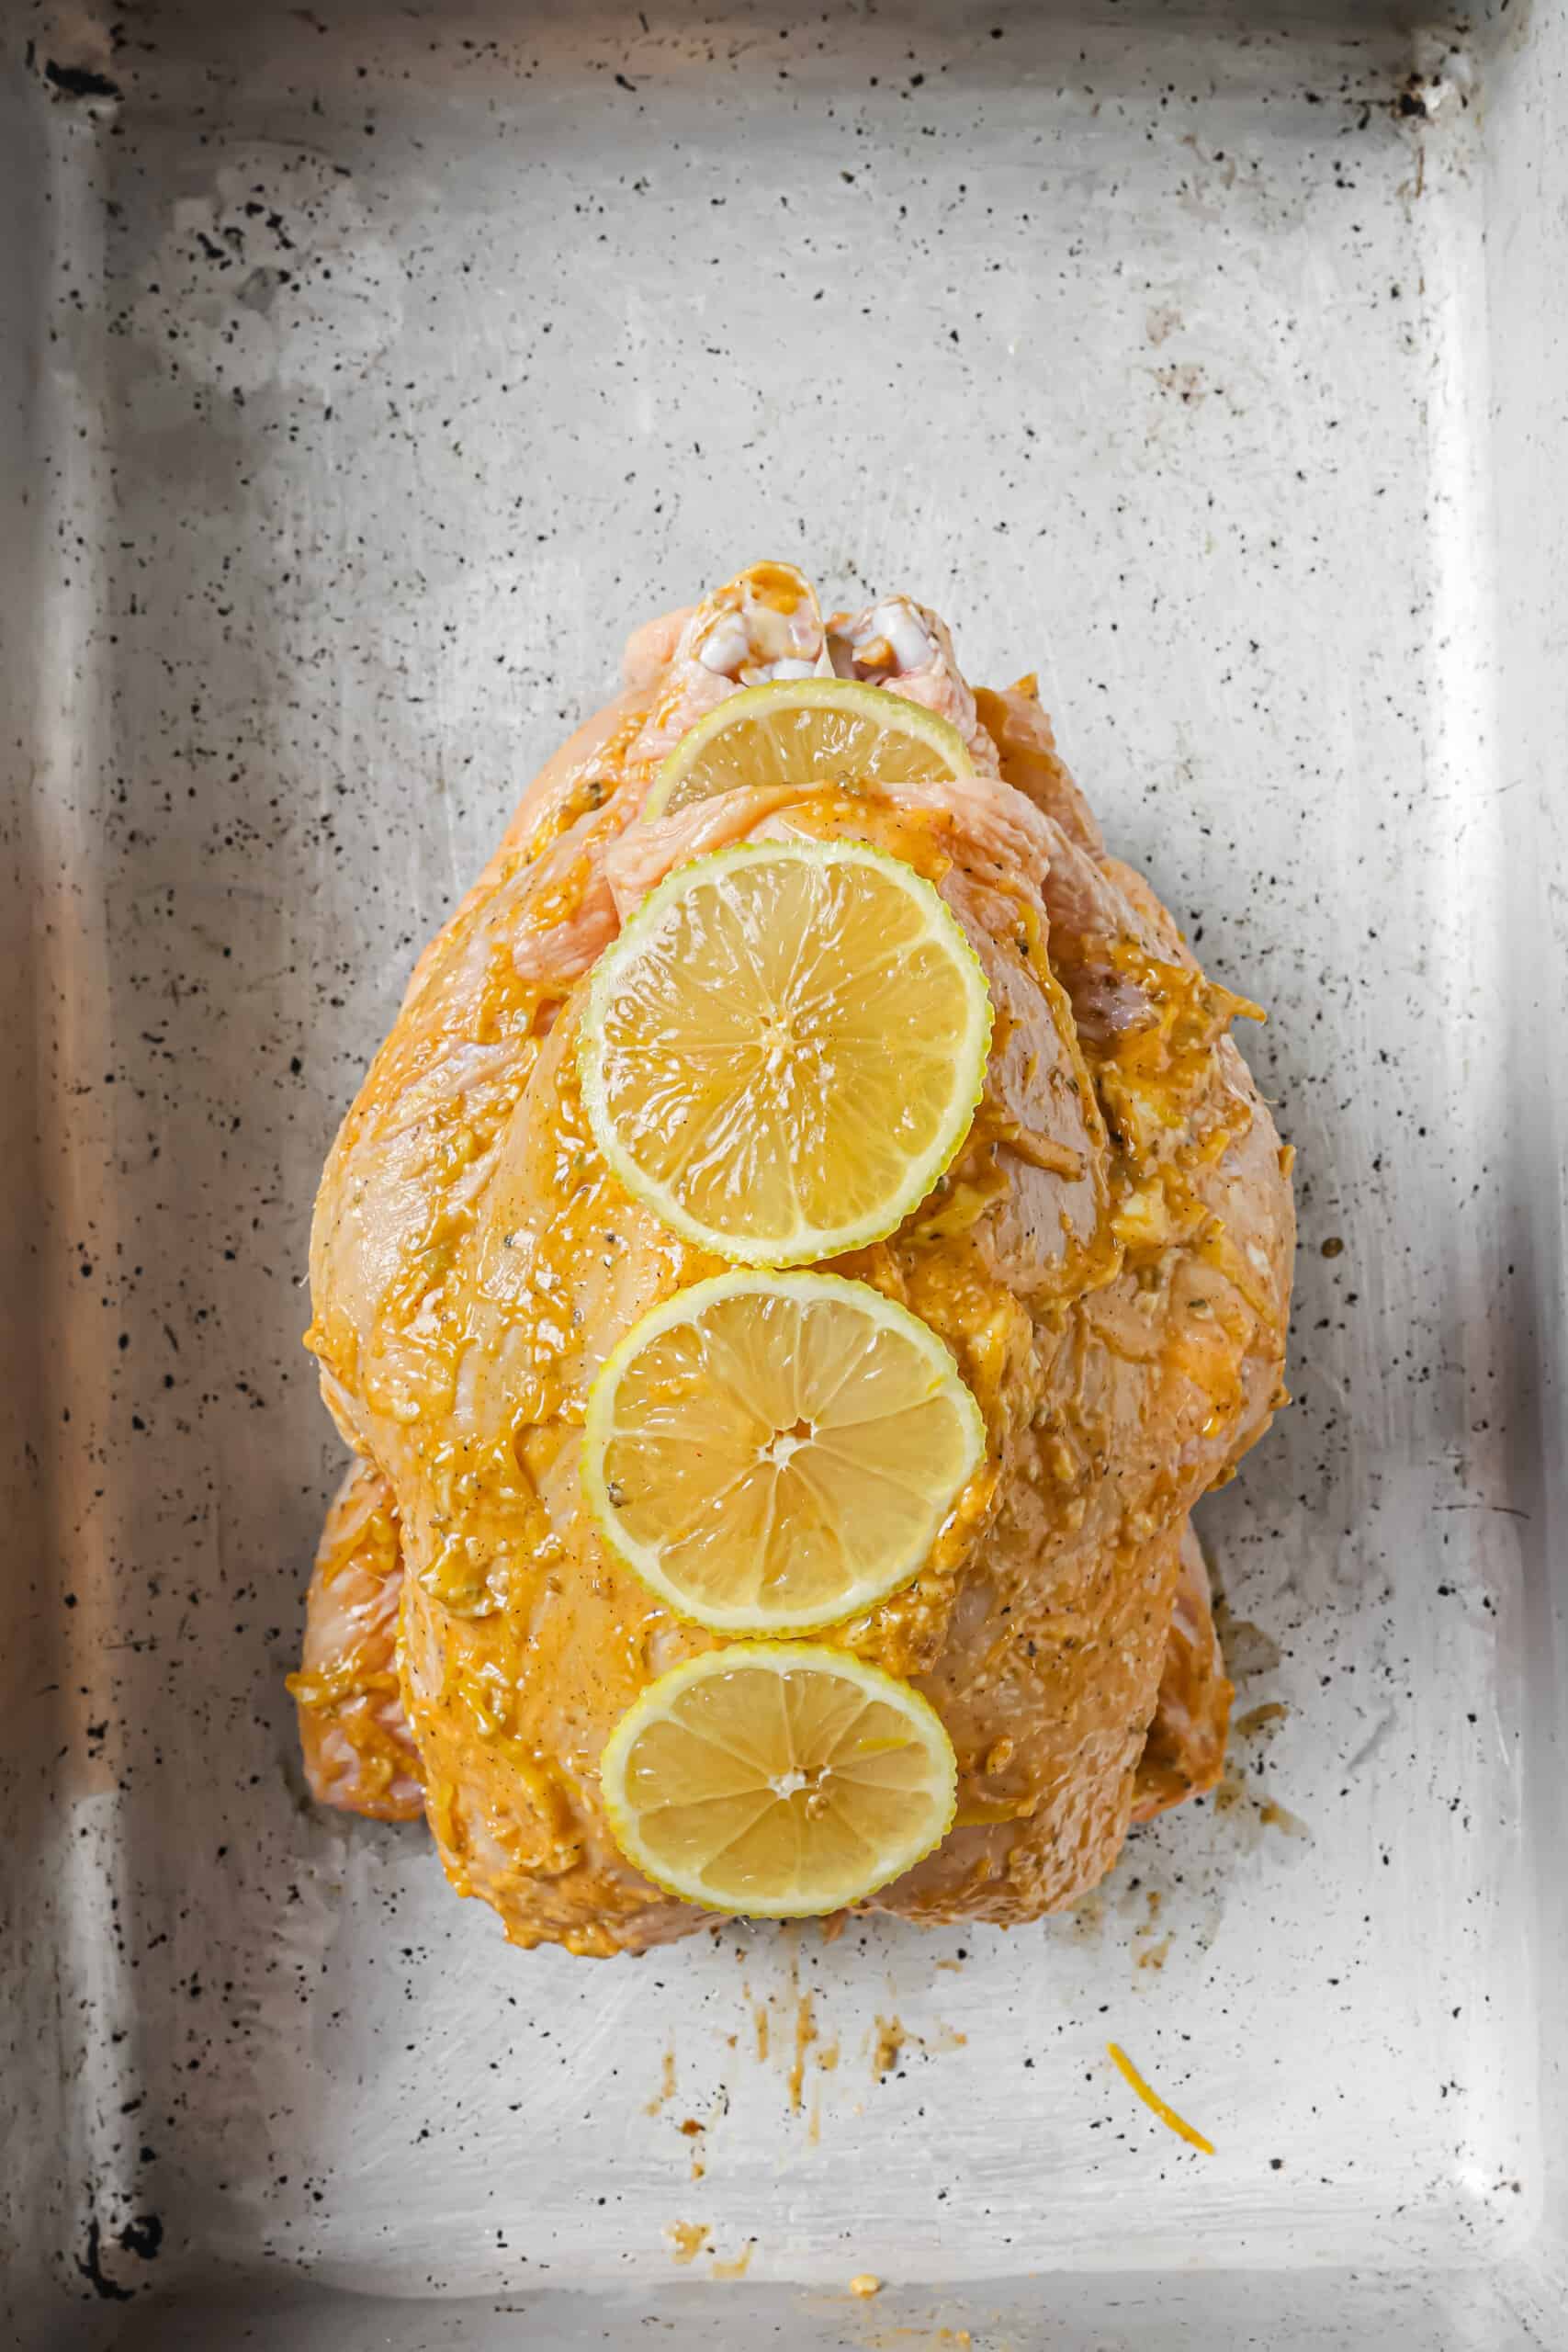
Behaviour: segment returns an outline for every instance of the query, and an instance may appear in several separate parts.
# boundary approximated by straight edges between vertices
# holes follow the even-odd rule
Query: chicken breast
[[[869,839],[932,879],[982,959],[997,1015],[985,1095],[967,1145],[931,1195],[893,1238],[835,1263],[912,1309],[951,1346],[986,1419],[989,1450],[915,1581],[830,1636],[919,1686],[942,1713],[960,1760],[959,1816],[945,1841],[869,1906],[919,1919],[1026,1920],[1072,1902],[1111,1866],[1130,1822],[1217,1775],[1228,1697],[1188,1513],[1259,1434],[1279,1399],[1294,1232],[1286,1157],[1227,1029],[1243,1002],[1204,978],[1145,884],[1107,854],[1027,681],[1001,695],[970,692],[942,622],[905,597],[826,621],[801,574],[768,564],[633,640],[626,693],[558,752],[532,787],[485,875],[427,954],[326,1165],[312,1237],[312,1332],[327,1402],[363,1464],[333,1510],[312,1591],[301,1698],[309,1772],[318,1795],[387,1814],[409,1807],[416,1786],[453,1884],[493,1904],[513,1940],[605,1955],[690,1933],[706,1916],[650,1886],[620,1854],[604,1813],[597,1768],[607,1735],[648,1681],[713,1638],[671,1618],[604,1546],[581,1500],[578,1464],[587,1390],[609,1351],[648,1308],[717,1268],[626,1193],[597,1152],[577,1089],[581,981],[629,910],[674,863],[723,841],[783,835]],[[741,683],[809,674],[855,675],[937,709],[966,736],[975,774],[939,789],[737,793],[645,826],[636,821],[659,761],[691,722]],[[386,1705],[390,1637],[401,1708]]]

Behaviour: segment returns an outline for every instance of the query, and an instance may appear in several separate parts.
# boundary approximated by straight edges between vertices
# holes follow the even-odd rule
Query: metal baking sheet
[[[1411,33],[1393,7],[957,5],[542,6],[424,0],[7,7],[3,21],[6,911],[11,1626],[1,1664],[7,1825],[6,2287],[27,2347],[642,2344],[648,2321],[692,2343],[1484,2347],[1563,2344],[1562,1709],[1560,1057],[1568,424],[1563,9],[1496,0],[1462,28]],[[908,586],[951,616],[972,676],[1032,669],[1115,848],[1145,865],[1213,968],[1272,1009],[1248,1052],[1299,1158],[1303,1232],[1291,1410],[1202,1519],[1224,1594],[1240,1722],[1225,1792],[1137,1836],[1096,1897],[1038,1930],[726,1932],[633,1963],[508,1951],[490,1913],[453,1898],[423,1836],[320,1813],[304,1802],[287,1696],[309,1557],[339,1458],[299,1343],[306,1221],[321,1156],[420,945],[479,866],[528,772],[607,684],[628,626],[764,553],[803,562],[835,598]],[[1167,2135],[1106,2064],[1114,2038],[1216,2143],[1208,2159]]]

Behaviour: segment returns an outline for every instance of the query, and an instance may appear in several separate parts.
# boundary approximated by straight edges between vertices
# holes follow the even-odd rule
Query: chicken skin
[[[1021,1923],[1072,1903],[1112,1866],[1129,1826],[1217,1779],[1229,1701],[1190,1508],[1232,1472],[1280,1402],[1294,1228],[1288,1159],[1228,1030],[1247,1004],[1204,977],[1146,884],[1107,853],[1028,680],[1000,694],[969,689],[942,622],[905,597],[825,619],[807,581],[785,565],[757,565],[696,608],[649,625],[628,648],[626,691],[546,764],[479,883],[427,952],[326,1164],[312,1231],[312,1330],[327,1405],[358,1458],[330,1515],[311,1589],[299,1698],[308,1774],[319,1799],[394,1819],[424,1813],[453,1884],[492,1904],[513,1941],[604,1956],[682,1937],[711,1916],[654,1887],[624,1858],[604,1815],[598,1765],[608,1735],[649,1682],[716,1637],[671,1617],[602,1540],[579,1484],[585,1399],[604,1359],[646,1311],[721,1267],[624,1191],[595,1145],[576,1074],[584,976],[647,892],[679,863],[739,839],[855,839],[903,858],[936,886],[981,961],[996,1014],[984,1096],[964,1148],[931,1194],[890,1238],[832,1263],[918,1315],[952,1350],[985,1419],[988,1447],[913,1581],[822,1637],[914,1682],[941,1714],[959,1760],[958,1816],[937,1849],[865,1905],[916,1920]],[[741,684],[814,674],[855,677],[928,706],[964,736],[973,775],[940,784],[739,790],[646,822],[640,811],[660,763],[694,721]]]

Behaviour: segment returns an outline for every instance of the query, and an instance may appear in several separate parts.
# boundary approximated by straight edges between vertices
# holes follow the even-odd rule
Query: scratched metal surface
[[[17,2339],[30,2346],[619,2344],[659,2312],[690,2342],[1090,2344],[1563,2345],[1557,2000],[1536,1969],[1562,1934],[1553,1586],[1562,1252],[1551,1039],[1562,1008],[1553,786],[1562,781],[1564,354],[1551,290],[1565,247],[1562,10],[1517,2],[1452,46],[1361,11],[901,4],[802,17],[761,6],[319,6],[226,11],[151,3],[119,12],[18,5],[5,12],[6,316],[8,1076],[14,1633],[4,1661],[10,1910],[6,2222]],[[950,616],[972,676],[1033,669],[1114,846],[1146,867],[1215,970],[1272,1010],[1247,1047],[1299,1158],[1303,1234],[1291,1411],[1202,1519],[1225,1596],[1241,1720],[1226,1795],[1140,1835],[1096,1898],[1037,1931],[748,1933],[613,1965],[507,1951],[489,1913],[454,1900],[422,1835],[318,1814],[303,1802],[283,1682],[335,1448],[299,1345],[305,1231],[319,1161],[419,946],[478,867],[527,773],[609,679],[626,627],[764,552],[803,561],[834,596],[908,585]],[[1165,2133],[1107,2066],[1112,2037],[1216,2143],[1205,2159]]]

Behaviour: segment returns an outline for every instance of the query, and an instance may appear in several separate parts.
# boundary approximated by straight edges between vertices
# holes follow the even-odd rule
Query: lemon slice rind
[[[606,1814],[618,1846],[636,1869],[670,1895],[710,1911],[734,1917],[783,1917],[818,1916],[862,1902],[922,1860],[947,1835],[956,1810],[957,1766],[951,1740],[935,1709],[916,1690],[847,1651],[803,1643],[730,1644],[690,1657],[649,1686],[617,1724],[603,1751],[600,1778]],[[885,1836],[863,1872],[822,1877],[816,1885],[800,1885],[759,1896],[754,1889],[737,1900],[701,1869],[677,1870],[640,1826],[640,1815],[668,1809],[689,1809],[705,1802],[698,1787],[671,1788],[654,1807],[635,1802],[627,1785],[639,1736],[653,1726],[676,1721],[676,1704],[691,1689],[716,1675],[738,1669],[775,1674],[825,1674],[894,1710],[910,1731],[909,1746],[922,1748],[929,1770],[900,1837]],[[737,1771],[732,1752],[723,1753],[732,1784]],[[759,1770],[759,1792],[771,1785]]]
[[[950,1349],[927,1324],[869,1285],[832,1274],[746,1269],[716,1276],[678,1293],[640,1318],[607,1358],[589,1394],[582,1445],[582,1486],[594,1520],[610,1548],[677,1617],[725,1634],[778,1635],[818,1633],[868,1609],[909,1583],[917,1575],[947,1513],[986,1456],[985,1420]],[[942,1401],[953,1418],[960,1455],[943,1485],[919,1496],[927,1508],[925,1521],[877,1566],[849,1577],[829,1604],[799,1609],[752,1603],[723,1608],[669,1574],[661,1546],[640,1541],[628,1531],[611,1492],[604,1464],[611,1442],[623,1432],[616,1415],[626,1375],[651,1344],[680,1326],[698,1327],[713,1306],[748,1295],[798,1304],[840,1305],[876,1334],[892,1334],[915,1360],[931,1383],[919,1405]]]

